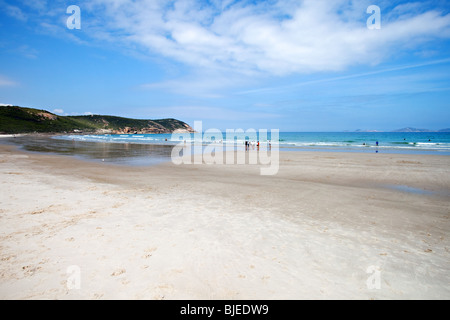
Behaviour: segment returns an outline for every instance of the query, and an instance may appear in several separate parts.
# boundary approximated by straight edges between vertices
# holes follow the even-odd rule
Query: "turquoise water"
[[[374,132],[367,133],[359,132],[319,133],[287,132],[280,132],[278,141],[280,150],[293,151],[300,151],[304,150],[315,151],[362,152],[408,153],[439,154],[450,155],[450,133],[408,133]],[[236,134],[227,138],[226,133],[184,134],[155,134],[133,135],[76,135],[58,136],[54,139],[78,141],[113,143],[149,144],[168,145],[175,145],[181,141],[192,142],[196,139],[202,139],[203,144],[214,143],[218,142],[228,146],[244,147],[244,140],[255,141],[260,140],[262,144],[268,141],[275,147],[277,141],[273,141],[269,131],[267,135],[249,132]]]

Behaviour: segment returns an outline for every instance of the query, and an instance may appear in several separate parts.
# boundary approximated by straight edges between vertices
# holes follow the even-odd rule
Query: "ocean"
[[[223,150],[244,150],[246,140],[253,143],[252,149],[257,149],[255,145],[258,140],[261,144],[261,151],[268,147],[269,140],[271,148],[279,147],[279,152],[298,152],[309,151],[320,152],[324,151],[331,152],[390,153],[413,154],[450,155],[450,133],[374,133],[352,132],[326,133],[280,132],[277,139],[273,140],[276,136],[253,133],[241,133],[231,137],[219,132],[215,134],[210,132],[203,134],[157,134],[135,135],[60,135],[56,136],[38,135],[26,135],[13,138],[2,138],[2,142],[15,145],[24,150],[34,152],[71,156],[85,160],[122,165],[145,166],[171,161],[173,146],[188,144],[196,139],[202,139],[203,148],[212,143],[215,148],[225,146]]]
[[[323,151],[346,152],[373,152],[396,153],[410,153],[431,154],[450,155],[450,133],[441,133],[431,132],[421,133],[377,132],[280,132],[278,142],[280,151]],[[92,142],[109,143],[165,145],[171,146],[182,142],[191,143],[198,137],[202,138],[202,144],[217,143],[223,143],[223,145],[244,148],[245,140],[256,143],[259,139],[262,145],[269,140],[272,146],[276,145],[278,141],[273,141],[269,130],[267,135],[252,132],[240,133],[227,137],[226,133],[208,133],[201,134],[170,134],[116,135],[66,135],[54,137],[55,139]]]

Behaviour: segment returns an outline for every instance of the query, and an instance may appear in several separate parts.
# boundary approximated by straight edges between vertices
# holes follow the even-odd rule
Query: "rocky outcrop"
[[[189,125],[185,123],[178,120],[172,119],[168,119],[164,120],[148,120],[147,126],[143,127],[126,127],[111,131],[114,134],[154,134],[175,133],[173,132],[180,133],[193,133],[194,131]],[[158,123],[164,121],[165,125]]]
[[[58,119],[59,118],[55,115],[47,112],[40,112],[42,113],[37,113],[37,117],[38,116],[44,119],[44,120],[48,120],[53,121]],[[31,112],[30,114],[32,114]]]

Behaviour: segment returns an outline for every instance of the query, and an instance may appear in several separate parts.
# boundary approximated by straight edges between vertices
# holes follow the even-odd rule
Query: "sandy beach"
[[[450,299],[450,157],[433,155],[371,154],[311,152],[281,152],[279,173],[273,176],[261,176],[257,165],[176,165],[168,163],[147,167],[129,167],[83,161],[71,157],[26,153],[11,146],[0,145],[0,260],[0,299],[372,299]]]

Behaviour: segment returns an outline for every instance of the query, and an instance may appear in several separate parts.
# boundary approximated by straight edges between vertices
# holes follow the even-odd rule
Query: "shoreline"
[[[259,176],[259,166],[217,165],[175,165],[167,163],[141,168],[91,162],[66,157],[22,152],[0,144],[1,222],[0,298],[8,299],[235,299],[450,299],[449,231],[450,158],[444,156],[369,154],[333,153],[280,153],[280,170],[276,176]],[[68,287],[68,268],[74,266],[80,269],[81,283],[79,290]],[[381,288],[373,290],[367,286],[371,267],[379,268]]]
[[[98,141],[98,142],[78,140],[53,139],[57,134],[37,133],[39,134],[26,134],[18,135],[14,136],[21,139],[11,139],[14,135],[4,135],[0,141],[0,145],[16,145],[18,149],[28,152],[34,152],[42,154],[61,154],[60,149],[64,149],[64,155],[87,161],[111,161],[116,164],[144,167],[148,165],[152,165],[164,162],[171,162],[170,155],[170,151],[177,144],[157,143],[123,142]],[[383,146],[335,147],[337,148],[327,147],[294,147],[281,145],[276,149],[281,153],[310,153],[308,152],[320,153],[378,154],[399,155],[427,155],[450,156],[450,152],[422,149],[394,149]],[[91,149],[106,149],[103,147],[97,147],[109,145],[118,149],[124,149],[120,155],[116,154],[109,156],[108,151],[100,156],[89,155],[88,157],[82,153],[78,153],[75,148],[71,153],[66,150],[72,148],[71,143],[76,143],[78,147],[84,145],[92,145]],[[235,150],[223,150],[224,154],[228,152],[239,152],[244,151],[244,147],[234,146]],[[26,145],[27,141],[31,141],[37,139],[49,139],[47,142],[43,140],[31,145],[31,149]],[[134,154],[129,152],[130,148],[145,150],[141,153]],[[148,160],[148,154],[147,149],[155,149],[149,153],[155,155],[155,159]],[[48,145],[58,142],[60,144],[52,148],[48,148]],[[45,149],[40,150],[39,144],[46,146]],[[248,153],[259,151],[255,148]],[[209,145],[203,144],[203,150]],[[265,148],[261,148],[262,153],[266,151]],[[119,156],[119,160],[113,158]]]

